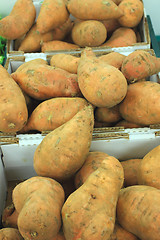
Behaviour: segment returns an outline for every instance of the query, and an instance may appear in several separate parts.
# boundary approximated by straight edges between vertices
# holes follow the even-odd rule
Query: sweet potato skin
[[[103,160],[107,157],[108,157],[108,154],[103,152],[89,152],[88,156],[87,156],[83,165],[79,171],[76,174],[74,179],[75,187],[78,188],[84,183],[91,173],[98,169],[98,168],[101,164]]]
[[[90,105],[81,110],[71,119],[61,126],[57,128],[45,136],[45,137],[42,141],[38,146],[34,154],[34,168],[38,175],[51,177],[61,182],[72,177],[76,172],[80,169],[84,162],[87,154],[88,154],[91,143],[92,138],[93,126],[94,122],[93,107]],[[79,141],[81,143],[79,146]]]
[[[48,0],[44,0],[42,3],[39,14],[37,18],[37,29],[40,33],[44,33],[54,29],[54,28],[58,27],[68,20],[69,14],[66,8],[65,4],[63,0],[53,0],[55,1]]]
[[[30,29],[34,22],[35,21],[36,13],[35,7],[32,1],[33,0],[17,0],[10,14],[2,19],[0,21],[0,35],[5,38],[11,40],[13,40],[21,37],[26,33],[27,33],[29,29]]]
[[[64,192],[62,187],[59,183],[54,180],[50,178],[46,178],[37,176],[30,178],[19,184],[13,189],[12,197],[15,207],[19,214],[18,217],[18,228],[20,232],[24,239],[51,240],[57,235],[60,229],[61,225],[61,213],[60,215],[61,208],[64,202]],[[18,197],[21,196],[21,198]]]
[[[40,100],[44,100],[49,99],[55,97],[66,97],[81,96],[81,92],[79,88],[77,80],[77,76],[76,74],[72,74],[62,69],[53,67],[45,64],[34,64],[33,66],[29,65],[22,71],[15,72],[11,74],[12,78],[19,84],[23,91],[27,93],[30,96],[36,99]]]
[[[107,36],[107,31],[104,25],[104,24],[99,21],[93,20],[88,20],[84,21],[74,24],[71,34],[73,42],[81,47],[87,47],[85,46],[92,47],[97,47],[99,46],[106,40]]]
[[[16,211],[13,203],[8,206],[6,207],[5,208],[2,215],[2,223],[3,227],[16,228],[18,228],[17,223],[18,216],[18,212]]]
[[[109,240],[114,228],[115,220],[115,212],[118,195],[119,191],[123,184],[123,169],[121,165],[118,160],[113,157],[107,157],[102,163],[100,167],[89,176],[83,185],[70,195],[64,204],[62,208],[63,231],[66,239],[81,239],[88,240],[86,239],[98,240]]]
[[[142,160],[139,167],[138,172],[138,184],[141,184],[151,186],[156,188],[160,190],[160,181],[159,177],[160,167],[159,159],[160,151],[160,145],[159,145],[153,149],[146,154]]]
[[[116,29],[112,34],[110,38],[106,40],[107,41],[100,46],[102,47],[124,47],[131,46],[137,42],[137,38],[135,33],[133,29],[125,27],[120,27]]]
[[[140,185],[134,185],[136,186],[131,186],[120,190],[119,197],[117,205],[117,219],[119,223],[123,228],[132,233],[142,240],[158,240],[159,238],[159,210],[160,206],[159,202],[160,196],[160,191],[157,189],[153,187]]]
[[[111,236],[110,240],[138,240],[138,238],[134,235],[131,233],[127,231],[123,228],[117,223],[115,225],[113,234]]]
[[[121,161],[122,167],[123,165],[124,173],[124,187],[135,185],[139,184],[138,183],[138,175],[140,164],[142,159],[129,159],[125,161]]]
[[[78,63],[80,59],[80,58],[73,55],[62,53],[58,53],[60,54],[53,55],[50,60],[50,65],[53,66],[64,69],[65,70],[71,73],[77,74]]]
[[[156,124],[160,123],[160,108],[159,104],[160,92],[160,86],[158,83],[149,81],[144,81],[140,82],[136,82],[132,84],[129,85],[128,88],[126,96],[123,102],[120,103],[119,108],[121,116],[126,120],[143,126],[147,126],[151,124]]]
[[[26,132],[31,130],[46,131],[52,131],[63,124],[68,121],[79,111],[83,108],[88,105],[88,102],[83,98],[74,97],[74,98],[67,97],[63,98],[63,97],[59,98],[57,97],[47,100],[46,100],[41,103],[34,109],[29,118],[27,123],[23,129],[20,131]]]
[[[77,73],[78,77],[78,81],[79,87],[84,97],[91,103],[95,106],[98,107],[107,107],[109,108],[114,106],[118,104],[123,100],[126,95],[127,89],[127,83],[126,79],[122,73],[116,68],[98,59],[98,58],[94,56],[89,56],[93,53],[91,48],[87,48],[83,50],[81,54],[81,58],[78,65],[78,69]]]
[[[0,230],[0,240],[5,240],[3,239],[10,240],[23,240],[23,239],[18,230],[19,229],[11,228],[3,228],[1,229]]]
[[[123,0],[118,6],[123,12],[123,16],[121,16],[118,20],[121,26],[128,27],[132,28],[137,26],[140,22],[143,16],[144,11],[144,7],[142,1],[140,0]]]
[[[87,4],[85,0],[71,0],[67,2],[67,7],[69,11],[74,17],[84,20],[103,20],[115,18],[119,18],[123,13],[113,1],[109,0],[107,0],[107,4],[105,1],[101,1],[95,0],[96,1],[88,0],[87,2]]]
[[[103,107],[99,107],[95,109],[95,120],[97,120],[99,122],[114,123],[118,122],[122,118],[119,111],[119,106],[117,105],[113,106],[115,107],[107,108]]]
[[[105,54],[99,57],[100,60],[104,61],[109,64],[113,66],[118,68],[120,71],[123,62],[126,56],[120,53],[116,52],[110,52],[112,53]]]
[[[148,52],[144,50],[137,50],[127,55],[122,64],[121,70],[124,75],[127,79],[129,83],[134,83],[132,82],[138,81],[144,78],[146,78],[150,76],[159,72],[160,70],[160,59],[154,56],[153,56]]]
[[[44,42],[41,47],[41,52],[47,52],[59,50],[65,50],[76,49],[81,48],[77,45],[72,43],[64,42],[66,41],[52,40],[54,41]]]
[[[28,112],[25,99],[23,94],[19,86],[14,81],[11,77],[10,75],[2,65],[0,65],[0,131],[8,133],[15,132],[16,132],[23,128],[23,127],[26,123],[28,119]]]

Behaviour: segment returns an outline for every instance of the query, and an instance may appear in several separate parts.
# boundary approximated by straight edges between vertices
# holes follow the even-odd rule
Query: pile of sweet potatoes
[[[50,56],[47,60],[36,58],[27,62],[22,63],[15,71],[9,74],[5,68],[1,66],[0,89],[0,131],[6,133],[23,133],[51,131],[59,127],[74,117],[84,106],[92,105],[94,117],[94,127],[116,127],[133,128],[149,126],[160,123],[160,106],[159,102],[160,94],[160,84],[153,81],[148,81],[150,77],[160,71],[160,59],[154,56],[152,51],[144,50],[136,50],[127,55],[121,54],[117,52],[101,53],[96,53],[90,48],[86,48],[79,54],[58,54]]]
[[[11,201],[12,205],[6,206],[3,212],[2,219],[3,228],[0,231],[0,239],[19,240],[72,240],[76,239],[91,240],[89,239],[98,240],[159,240],[160,229],[159,228],[159,213],[160,181],[159,177],[160,167],[160,161],[158,161],[160,153],[160,144],[152,149],[141,159],[136,159],[120,160],[104,152],[96,151],[92,152],[89,150],[91,141],[91,134],[93,130],[93,118],[91,106],[88,106],[75,115],[75,117],[56,130],[46,135],[35,151],[34,158],[34,166],[38,175],[18,183],[13,188]],[[77,127],[80,127],[76,134],[78,141],[74,136]]]
[[[141,42],[140,35],[138,28],[144,14],[144,8],[142,0],[129,0],[117,1],[109,0],[105,1],[93,0],[71,0],[67,1],[63,0],[45,0],[39,3],[39,10],[37,10],[34,4],[31,0],[23,1],[25,0],[17,0],[11,13],[6,17],[0,21],[0,35],[15,42],[15,50],[26,52],[47,52],[49,51],[73,49],[88,47],[122,47],[131,46],[137,42]]]

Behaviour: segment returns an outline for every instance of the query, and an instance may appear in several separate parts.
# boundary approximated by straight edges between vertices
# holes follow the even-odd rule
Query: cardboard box
[[[151,47],[151,42],[150,37],[149,30],[145,8],[144,9],[144,13],[143,17],[141,21],[137,27],[137,29],[140,35],[141,41],[142,42],[137,42],[137,43],[127,47],[118,47],[114,48],[108,47],[94,47],[93,49],[96,51],[104,50],[107,49],[111,51],[132,51],[138,49],[150,49]],[[7,57],[9,57],[15,55],[22,55],[28,57],[31,53],[25,53],[22,51],[17,51],[15,48],[15,41],[13,40],[8,40],[7,43]],[[57,51],[47,52],[43,54],[41,52],[39,53],[35,53],[35,55],[39,56],[56,53],[63,52],[63,53],[68,52],[72,53],[76,51],[80,53],[83,49],[84,48],[80,48],[74,51],[72,50],[61,50]],[[40,9],[42,1],[36,0],[32,2],[34,3],[36,10],[36,16],[38,16]],[[75,18],[71,15],[70,14],[71,19],[73,19]],[[37,17],[36,18],[37,20]]]

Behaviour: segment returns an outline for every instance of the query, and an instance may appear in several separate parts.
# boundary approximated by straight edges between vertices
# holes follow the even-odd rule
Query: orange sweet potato
[[[160,180],[159,176],[160,170],[160,163],[159,159],[160,153],[160,145],[158,145],[158,146],[149,151],[143,158],[141,162],[138,170],[138,184],[152,186],[158,189],[160,189]]]
[[[0,229],[0,240],[23,240],[23,239],[18,230],[19,229],[11,228],[4,228]]]
[[[63,181],[70,178],[80,169],[84,162],[89,150],[91,144],[93,128],[94,120],[93,107],[89,105],[81,110],[71,119],[45,136],[41,143],[38,146],[34,154],[34,168],[38,175],[51,177],[59,181]]]
[[[88,105],[88,103],[85,99],[76,97],[72,98],[66,97],[65,98],[61,97],[60,98],[56,97],[48,100],[46,100],[41,103],[34,109],[29,118],[27,123],[21,131],[22,132],[27,132],[31,130],[46,131],[51,131],[60,126],[69,120],[79,111],[83,108]]]
[[[87,20],[74,24],[74,25],[72,29],[72,34],[71,32],[73,42],[81,47],[87,47],[85,46],[91,47],[95,47],[99,46],[103,43],[104,43],[107,37],[107,31],[103,23],[99,21],[93,20]]]
[[[131,27],[132,28],[138,25],[140,22],[142,18],[144,12],[144,8],[143,3],[141,0],[123,0],[118,6],[123,12],[123,16],[121,16],[118,20],[121,26],[127,27]]]
[[[62,53],[58,53],[60,54],[53,55],[50,60],[50,65],[53,66],[64,69],[65,70],[71,73],[73,73],[77,74],[78,63],[80,59],[80,58],[73,55]]]
[[[135,235],[142,240],[159,240],[160,229],[159,228],[159,224],[160,219],[159,218],[160,206],[159,202],[160,196],[160,190],[150,186],[136,185],[135,186],[131,186],[120,190],[119,197],[117,205],[117,219],[119,224],[126,230],[130,232]]]
[[[134,235],[131,233],[127,231],[123,228],[117,223],[115,225],[113,234],[111,236],[110,240],[138,240],[138,238]]]
[[[18,213],[15,208],[13,203],[12,203],[3,210],[2,219],[2,223],[3,227],[18,228],[17,224],[18,214]]]
[[[119,127],[118,126],[120,127],[129,128],[139,128],[144,127],[142,125],[131,122],[124,120],[119,121],[118,123],[116,123],[115,127]]]
[[[104,1],[94,0],[95,1],[89,0],[69,0],[67,4],[67,7],[69,11],[74,17],[84,20],[103,20],[115,18],[118,18],[123,15],[123,13],[115,3],[111,0]]]
[[[113,66],[116,67],[120,70],[122,65],[122,63],[124,60],[126,56],[118,52],[110,52],[110,53],[99,56],[99,60],[100,59]]]
[[[91,103],[95,106],[98,107],[107,107],[109,108],[114,106],[121,102],[124,98],[126,94],[127,90],[127,83],[126,79],[120,70],[98,59],[94,54],[91,48],[87,48],[83,50],[81,54],[81,58],[78,65],[78,69],[77,73],[78,77],[78,81],[79,87],[84,97]]]
[[[19,184],[13,189],[12,196],[13,202],[15,207],[19,214],[17,224],[18,222],[18,228],[20,232],[24,239],[47,240],[52,240],[58,233],[60,229],[61,225],[61,216],[60,212],[64,201],[64,191],[61,185],[53,179],[36,176],[26,180]]]
[[[119,24],[118,19],[109,19],[107,20],[102,20],[102,22],[106,28],[107,32],[107,36],[109,33],[109,35],[118,28],[120,27],[120,22]]]
[[[49,32],[49,31],[54,29],[55,28],[60,26],[68,20],[69,14],[66,8],[66,6],[63,0],[53,0],[55,1],[49,0],[44,0],[42,3],[39,14],[37,18],[37,30],[41,33]]]
[[[159,72],[160,70],[160,58],[151,55],[148,51],[144,50],[135,50],[127,56],[126,57],[123,62],[121,70],[125,77],[127,78],[128,82],[132,82],[137,81],[150,76]]]
[[[26,123],[28,119],[28,112],[26,102],[23,94],[19,86],[15,82],[10,75],[2,65],[0,65],[0,131],[5,132],[16,132],[23,128],[23,127]]]
[[[96,119],[94,123],[94,128],[101,128],[106,127],[110,127],[114,125],[113,123],[102,122],[98,122]]]
[[[37,31],[37,27],[36,22],[29,31],[21,42],[19,47],[18,50],[19,51],[29,52],[33,52],[40,51],[41,47],[41,43],[48,41],[54,40],[53,39],[54,35],[54,31],[53,30],[46,33],[42,34]]]
[[[147,81],[144,81],[140,82],[136,82],[132,84],[129,85],[128,88],[126,96],[123,102],[120,103],[119,108],[120,113],[123,119],[127,120],[127,121],[135,123],[140,125],[147,126],[151,124],[156,124],[160,123],[160,104],[159,100],[160,96],[160,84],[159,84],[155,82]]]
[[[47,52],[51,51],[64,50],[76,49],[81,48],[77,45],[72,43],[66,42],[65,41],[53,40],[54,41],[45,42],[42,44],[41,49],[42,52]]]
[[[123,169],[120,163],[116,158],[112,157],[106,157],[102,162],[98,169],[91,173],[83,185],[80,187],[69,196],[65,202],[62,208],[63,231],[66,239],[74,240],[75,239],[81,239],[86,240],[90,239],[95,240],[109,240],[113,232],[114,228],[116,213],[116,206],[119,192],[123,184]]]
[[[74,180],[75,184],[75,187],[78,188],[84,183],[91,173],[95,171],[100,165],[105,158],[109,155],[103,152],[99,152],[95,151],[96,152],[89,152],[88,156],[87,156],[83,165],[80,170],[76,173]]]
[[[138,176],[137,176],[139,171],[139,167],[142,159],[128,159],[130,160],[122,161],[121,163],[123,167],[124,171],[124,187],[135,185],[139,184],[138,183]]]
[[[125,27],[120,27],[118,28],[114,31],[109,39],[107,39],[107,41],[100,46],[102,47],[123,47],[130,46],[136,43],[137,41],[136,35],[133,29]]]
[[[33,62],[32,63],[28,63],[28,65],[20,71],[13,72],[11,75],[13,79],[17,82],[24,92],[25,92],[30,96],[36,99],[41,100],[46,100],[50,98],[57,97],[66,97],[81,96],[81,92],[79,88],[77,80],[77,76],[76,74],[72,74],[62,69],[53,67],[46,64],[36,63],[38,64],[32,64]]]
[[[119,112],[119,107],[117,104],[116,106],[109,108],[103,107],[99,107],[95,109],[95,120],[99,122],[104,122],[113,123],[117,122],[122,118]]]
[[[0,20],[0,35],[5,38],[11,40],[16,39],[22,36],[26,33],[27,33],[33,24],[35,20],[36,14],[36,10],[32,0],[17,0],[15,3],[11,12],[9,15]]]

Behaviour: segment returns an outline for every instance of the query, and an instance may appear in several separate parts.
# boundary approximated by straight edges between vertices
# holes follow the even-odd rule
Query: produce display
[[[122,126],[125,128],[138,128],[160,123],[160,111],[159,100],[160,84],[153,81],[148,81],[148,78],[159,72],[159,58],[155,57],[152,52],[145,50],[135,50],[126,56],[117,52],[113,52],[98,54],[88,47],[79,54],[59,54],[53,55],[47,60],[39,58],[22,63],[16,70],[10,73],[1,65],[1,76],[2,84],[0,88],[2,92],[0,100],[1,106],[1,116],[0,131],[4,133],[29,133],[36,132],[51,131],[61,126],[69,120],[85,106],[92,105],[94,117],[94,127],[114,127]],[[144,56],[153,60],[149,67],[149,62]],[[5,91],[10,92],[14,91],[14,94],[5,94]],[[11,81],[10,87],[9,89],[7,81]],[[13,104],[17,107],[13,113]],[[15,117],[19,109],[19,118]],[[143,79],[137,76],[142,75]],[[18,97],[23,100],[18,101]],[[4,78],[9,80],[3,81]],[[146,73],[143,69],[146,68]]]
[[[151,80],[152,76],[160,73],[160,59],[154,55],[153,51],[138,49],[125,54],[114,51],[104,51],[108,48],[133,46],[136,42],[141,42],[138,26],[142,20],[144,13],[143,0],[42,0],[38,14],[33,0],[17,0],[10,14],[0,21],[0,35],[2,39],[14,40],[14,48],[25,53],[47,53],[52,51],[69,50],[79,50],[74,54],[68,51],[50,55],[45,59],[36,56],[12,67],[14,59],[10,59],[5,67],[0,65],[0,133],[3,137],[14,134],[30,135],[39,133],[45,137],[36,147],[33,158],[33,168],[35,176],[20,180],[13,186],[7,203],[3,211],[0,233],[0,240],[135,240],[160,240],[160,225],[159,221],[160,213],[159,201],[160,193],[160,145],[147,152],[144,157],[124,160],[101,151],[90,151],[95,130],[106,130],[102,127],[144,128],[153,125],[160,124],[160,83]],[[93,51],[97,47],[102,47],[103,51]]]
[[[56,171],[60,173],[64,164],[65,171],[63,174],[64,178],[49,177],[53,170],[50,166],[46,175],[44,177],[42,172],[37,175],[19,183],[12,189],[12,205],[8,206],[4,209],[2,219],[3,228],[0,232],[0,237],[4,236],[3,231],[13,229],[25,240],[32,239],[37,239],[50,240],[57,239],[70,240],[80,238],[86,240],[94,239],[111,240],[147,240],[158,240],[159,238],[159,184],[160,180],[157,176],[156,186],[151,186],[150,182],[154,182],[155,177],[151,172],[159,173],[160,164],[157,160],[160,153],[160,145],[151,150],[141,159],[129,159],[121,162],[116,158],[103,152],[90,152],[88,148],[83,156],[77,159],[77,170],[73,171],[75,164],[74,160],[76,151],[69,146],[67,140],[61,139],[67,143],[65,150],[63,145],[58,143],[54,145],[54,139],[49,139],[50,133],[43,138],[47,145],[42,146],[43,142],[37,147],[36,151],[43,151],[47,155],[42,155],[40,160],[35,151],[34,159],[39,165],[46,164],[48,151],[47,144],[52,148],[52,152],[53,160],[50,159],[50,164],[54,164],[54,158],[58,150],[61,154],[56,161],[62,165],[57,166]],[[149,177],[150,181],[140,182],[140,176],[145,175],[149,172]],[[152,167],[150,172],[146,168],[142,168],[148,158]],[[74,140],[69,142],[78,150],[80,147],[79,141]],[[77,121],[85,122],[86,116],[80,116],[77,112]],[[60,142],[61,133],[53,129],[52,134],[56,134]],[[81,144],[86,138],[82,132]],[[74,134],[75,130],[70,130],[70,135]],[[73,161],[67,162],[68,158]],[[71,186],[75,184],[75,189]],[[11,232],[10,235],[16,234]],[[68,179],[66,177],[69,172]],[[67,188],[70,188],[69,192]]]
[[[86,47],[106,47],[123,47],[132,46],[136,43],[144,41],[143,37],[139,28],[141,22],[144,15],[144,8],[142,0],[129,0],[117,1],[109,0],[105,1],[93,0],[69,0],[71,1],[57,0],[53,1],[49,0],[45,0],[39,2],[39,6],[30,0],[25,1],[23,0],[18,0],[9,16],[6,17],[0,21],[0,29],[1,27],[0,35],[10,40],[14,40],[14,51],[23,51],[24,53],[31,52],[44,52],[62,50],[67,50],[80,49]],[[14,31],[7,31],[11,28]],[[20,22],[19,19],[23,19]]]

